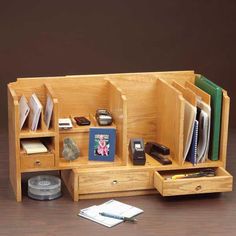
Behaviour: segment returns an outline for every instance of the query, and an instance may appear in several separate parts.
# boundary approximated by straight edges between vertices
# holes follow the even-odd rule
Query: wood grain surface
[[[104,202],[109,199],[81,200],[78,202],[73,202],[67,190],[63,186],[63,197],[57,200],[41,202],[29,199],[24,192],[22,203],[17,203],[9,183],[8,174],[8,143],[7,133],[2,131],[0,134],[0,229],[0,235],[8,236],[17,235],[28,235],[32,236],[53,235],[61,236],[68,235],[72,236],[75,235],[114,235],[128,235],[145,236],[158,235],[167,236],[172,235],[179,236],[192,235],[197,236],[208,235],[215,235],[234,236],[236,231],[236,226],[235,222],[236,216],[236,195],[235,191],[221,194],[208,194],[187,196],[171,197],[162,197],[158,195],[139,196],[114,198],[125,203],[132,204],[144,210],[144,213],[137,217],[139,223],[133,224],[123,223],[110,229],[76,216],[80,209]],[[235,144],[236,140],[236,130],[230,130],[229,137],[227,163],[227,169],[232,175],[236,174]],[[28,173],[24,175],[23,189],[25,189],[26,181],[32,174]]]

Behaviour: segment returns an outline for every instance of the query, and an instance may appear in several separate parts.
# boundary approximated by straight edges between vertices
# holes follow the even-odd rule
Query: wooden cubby
[[[126,196],[155,193],[159,191],[162,195],[174,195],[213,192],[232,191],[232,176],[225,171],[226,161],[229,109],[229,98],[226,91],[223,91],[220,152],[218,161],[208,160],[195,166],[187,162],[183,163],[184,96],[174,85],[174,80],[183,86],[187,81],[192,85],[197,75],[192,71],[178,72],[161,72],[72,76],[28,78],[19,78],[16,82],[8,84],[8,100],[10,179],[18,202],[22,200],[21,185],[21,175],[25,172],[34,172],[47,170],[60,170],[63,179],[74,200],[103,197]],[[97,108],[106,108],[112,113],[114,120],[112,126],[116,128],[116,150],[114,162],[108,162],[88,161],[89,128],[98,126],[94,116]],[[33,132],[28,128],[27,121],[22,130],[19,129],[19,99],[23,94],[28,98],[35,92],[45,108],[46,96],[51,96],[54,106],[52,118],[49,129],[47,129],[44,120],[44,110],[42,113],[38,130]],[[128,147],[129,139],[141,137],[146,141],[156,141],[169,147],[171,151],[170,156],[172,165],[162,165],[147,154],[146,164],[142,166],[134,166],[129,158]],[[185,192],[175,191],[185,185],[185,180],[174,186],[171,194],[171,183],[166,183],[158,171],[188,171],[192,169],[205,168],[217,168],[217,176],[207,180],[207,186],[212,182],[215,188],[206,188],[201,178],[188,180]],[[26,155],[20,145],[20,140],[38,138],[49,146],[49,152],[44,154]],[[63,141],[67,136],[74,139],[80,149],[81,155],[76,161],[67,161],[62,157]],[[67,130],[58,130],[58,118],[71,117],[74,128]],[[79,127],[74,120],[74,116],[86,116],[91,122],[90,126]],[[228,185],[224,188],[220,187],[223,183]],[[203,188],[195,188],[203,184]]]

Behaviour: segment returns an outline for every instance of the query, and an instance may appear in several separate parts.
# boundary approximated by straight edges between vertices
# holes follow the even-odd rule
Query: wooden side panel
[[[141,137],[146,141],[152,141],[156,140],[156,108],[155,104],[156,90],[156,79],[148,82],[146,81],[127,80],[125,79],[120,80],[116,79],[118,80],[113,80],[116,85],[121,88],[124,92],[127,98],[127,116],[128,144],[130,138],[134,138]]]
[[[113,116],[114,122],[116,126],[116,155],[120,157],[122,160],[122,162],[125,166],[128,162],[127,157],[128,157],[127,142],[127,103],[126,96],[122,93],[121,89],[117,88],[110,80],[109,85],[109,109],[111,112]]]
[[[226,91],[224,90],[223,89],[222,107],[221,127],[220,145],[219,160],[223,161],[224,167],[226,166],[227,145],[228,137],[228,131],[229,115],[230,103],[230,99],[228,96]]]
[[[78,175],[75,175],[73,170],[64,170],[62,171],[61,172],[61,178],[62,178],[65,185],[66,185],[67,189],[72,197],[74,201],[78,201]]]
[[[18,103],[18,99],[16,94],[14,90],[12,89],[10,85],[8,87],[8,116],[9,144],[9,175],[11,184],[16,197],[17,202],[22,200],[21,191],[21,183],[20,164],[19,154],[20,146],[18,137],[19,135],[19,118]]]
[[[184,119],[184,100],[180,92],[173,87],[165,81],[161,79],[156,81],[156,101],[157,117],[156,121],[157,127],[156,134],[157,138],[156,141],[160,143],[165,145],[170,148],[172,158],[176,160],[179,164],[182,163],[183,153],[183,131],[184,123],[183,125]]]
[[[161,175],[157,172],[155,172],[154,175],[154,187],[158,190],[161,195],[163,195],[163,179]]]

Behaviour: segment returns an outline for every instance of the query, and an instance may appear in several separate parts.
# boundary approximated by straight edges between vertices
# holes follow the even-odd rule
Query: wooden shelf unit
[[[19,78],[16,82],[8,84],[8,112],[9,136],[10,180],[14,190],[17,202],[22,200],[21,183],[21,175],[25,172],[34,172],[47,170],[61,170],[62,177],[74,200],[89,198],[121,196],[128,196],[160,192],[165,193],[164,187],[168,188],[168,195],[175,195],[197,193],[192,188],[201,185],[201,178],[190,180],[186,183],[188,187],[184,192],[175,190],[185,185],[184,181],[174,189],[172,194],[170,185],[162,183],[162,179],[157,171],[188,170],[202,168],[217,168],[218,173],[224,173],[211,181],[216,186],[212,190],[209,186],[198,193],[226,191],[232,191],[232,176],[225,171],[227,144],[229,109],[229,98],[226,91],[223,92],[220,148],[219,161],[208,160],[195,166],[190,163],[182,163],[183,153],[184,99],[183,94],[176,89],[172,84],[174,80],[183,85],[187,82],[194,83],[196,75],[192,70],[179,72],[161,72],[95,75],[27,78]],[[88,161],[88,154],[89,128],[98,126],[94,117],[97,108],[105,108],[111,111],[114,121],[112,126],[116,128],[116,154],[114,162],[106,162]],[[49,130],[47,129],[44,120],[44,111],[42,112],[38,131],[29,131],[28,120],[21,131],[19,127],[19,99],[23,94],[28,98],[35,92],[44,107],[47,96],[51,96],[54,106],[52,120]],[[142,136],[145,142],[154,141],[165,144],[171,149],[170,157],[173,163],[169,165],[162,165],[147,154],[147,160],[145,166],[134,166],[129,158],[128,151],[129,139]],[[23,152],[20,146],[20,139],[39,138],[46,141],[50,140],[50,152],[45,154],[27,155]],[[81,151],[81,155],[76,161],[67,161],[62,157],[63,141],[68,136],[75,140]],[[58,118],[72,117],[73,128],[69,130],[58,130]],[[73,119],[74,116],[87,116],[91,122],[90,126],[78,127]],[[221,178],[221,184],[226,183],[228,188],[217,187],[217,180]],[[211,183],[210,178],[207,183]]]

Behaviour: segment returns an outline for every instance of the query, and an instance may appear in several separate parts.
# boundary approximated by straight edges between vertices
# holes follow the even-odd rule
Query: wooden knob
[[[35,163],[36,166],[40,166],[41,164],[40,160],[36,160]]]
[[[118,184],[118,181],[117,180],[113,180],[112,183],[114,185]]]
[[[201,185],[199,185],[194,189],[197,191],[201,190],[202,189]]]

